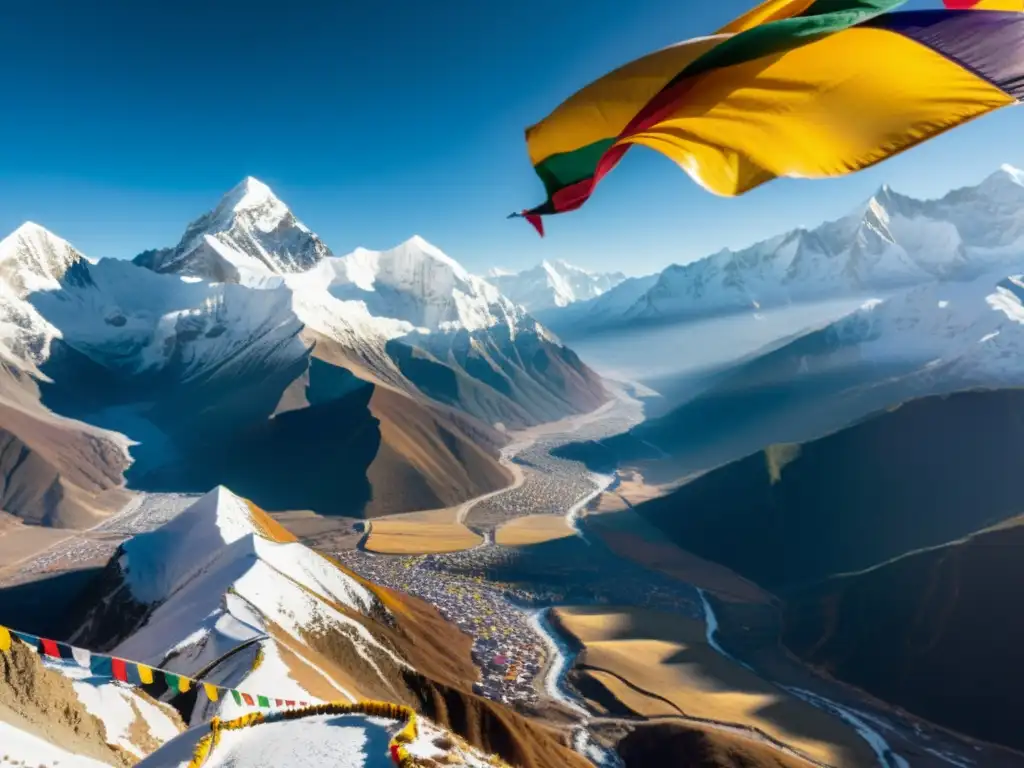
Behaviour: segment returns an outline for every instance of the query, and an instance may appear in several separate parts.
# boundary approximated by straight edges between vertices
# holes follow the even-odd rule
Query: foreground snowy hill
[[[236,689],[273,692],[277,698],[296,700],[348,700],[399,697],[403,672],[412,668],[354,616],[388,616],[391,612],[361,581],[298,542],[256,506],[219,486],[155,532],[136,536],[123,545],[98,587],[100,599],[87,601],[94,606],[73,644],[112,649],[115,655]],[[231,717],[243,711],[230,697],[214,703],[201,693],[192,722],[204,721],[214,714]],[[226,659],[225,654],[238,646],[246,649]]]
[[[552,315],[545,318],[558,331],[570,337],[576,325],[589,330],[639,322],[659,322],[777,306],[790,302],[883,292],[939,280],[962,280],[1024,256],[1024,173],[1006,164],[976,186],[955,190],[936,200],[918,200],[900,194],[885,186],[847,216],[811,229],[796,229],[737,251],[725,250],[688,264],[669,266],[637,297],[634,285],[624,284],[609,291],[591,315],[586,304],[567,309],[563,318]],[[611,301],[617,311],[607,312]]]
[[[331,715],[327,714],[264,723],[236,730],[225,730],[204,765],[210,767],[255,768],[266,765],[283,765],[313,768],[394,768],[395,764],[389,754],[389,742],[404,726],[401,721],[355,714]],[[462,766],[469,768],[503,768],[504,763],[467,745],[449,732],[423,719],[417,719],[418,734],[407,746],[411,768],[428,768],[439,765]],[[203,724],[189,731],[139,764],[140,768],[186,768],[190,765],[196,745],[209,728]]]
[[[69,642],[215,685],[287,700],[317,702],[373,699],[411,706],[430,720],[462,737],[484,753],[497,753],[510,763],[525,768],[584,765],[584,761],[561,744],[558,733],[468,692],[478,675],[469,655],[470,639],[442,620],[435,609],[413,598],[374,585],[300,543],[252,503],[219,486],[162,527],[127,540],[80,599],[84,611],[70,622],[79,627]],[[213,717],[231,718],[253,711],[249,703],[224,694],[211,698],[205,686],[193,685],[180,694],[158,679],[146,691],[175,706],[192,726],[201,726]],[[251,732],[259,745],[262,727]]]
[[[31,647],[16,640],[8,650],[0,653],[0,678],[5,682],[0,688],[0,754],[4,763],[14,765],[62,765],[68,768],[93,768],[104,765],[129,766],[178,736],[185,729],[180,717],[173,708],[150,697],[138,689],[90,676],[87,670],[72,665],[41,659]]]
[[[626,276],[620,272],[610,273],[594,273],[569,264],[561,260],[545,261],[533,268],[516,273],[493,269],[485,278],[512,301],[522,306],[532,314],[554,308],[561,308],[577,302],[588,301],[604,294],[625,280]]]
[[[497,460],[503,429],[523,427],[593,409],[608,397],[598,376],[519,307],[418,237],[392,250],[335,257],[263,184],[248,178],[211,212],[190,226],[177,249],[149,253],[136,260],[150,268],[118,260],[89,261],[65,241],[36,225],[26,225],[0,243],[0,354],[7,363],[0,370],[0,472],[7,472],[4,514],[46,525],[83,525],[123,503],[122,474],[137,489],[199,492],[226,481],[269,508],[370,515],[449,506],[506,484],[510,477]]]

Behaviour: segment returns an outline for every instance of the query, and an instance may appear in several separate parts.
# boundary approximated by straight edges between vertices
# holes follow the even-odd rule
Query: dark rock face
[[[863,573],[830,579],[787,596],[783,642],[809,663],[931,721],[977,738],[1024,750],[1019,703],[1024,677],[1024,613],[1017,609],[1024,568],[1024,527],[1018,519],[1015,524],[980,533],[966,540],[904,557]]]
[[[1019,478],[1024,470],[1024,454],[1018,449],[1024,434],[1024,390],[976,391],[916,400],[818,440],[798,446],[775,446],[700,476],[664,497],[638,506],[636,510],[682,548],[725,565],[765,587],[777,590],[868,567],[918,548],[943,544],[1020,513]]]

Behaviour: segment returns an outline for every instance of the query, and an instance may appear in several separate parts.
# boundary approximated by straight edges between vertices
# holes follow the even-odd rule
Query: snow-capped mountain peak
[[[27,221],[0,242],[0,276],[20,299],[33,292],[59,288],[60,281],[75,264],[85,261],[85,257],[65,240],[36,223]]]
[[[595,299],[626,279],[622,273],[598,274],[572,265],[561,259],[545,260],[536,266],[519,273],[490,274],[487,279],[513,301],[532,312],[563,307],[576,302]]]
[[[214,209],[190,224],[178,245],[173,248],[146,252],[136,257],[136,263],[159,272],[172,272],[220,282],[257,282],[271,275],[305,272],[330,255],[330,251],[317,235],[311,232],[265,184],[252,177],[247,177],[225,195]]]
[[[250,175],[225,195],[219,207],[228,207],[235,212],[246,210],[251,210],[267,206],[281,207],[286,209],[283,203],[275,196],[270,187]]]
[[[400,320],[430,331],[479,330],[502,324],[514,331],[524,313],[502,295],[493,285],[468,273],[463,266],[418,234],[390,250],[380,251],[359,248],[342,258],[330,260],[334,275],[330,291],[337,298],[364,302],[372,315]]]

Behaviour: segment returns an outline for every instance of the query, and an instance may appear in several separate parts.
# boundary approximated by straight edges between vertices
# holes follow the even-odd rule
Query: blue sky
[[[340,255],[359,245],[384,249],[418,232],[472,269],[527,266],[545,258],[563,258],[591,268],[643,273],[844,213],[884,182],[909,195],[932,196],[981,179],[1004,161],[1024,166],[1023,111],[1012,109],[984,118],[866,172],[836,181],[778,181],[739,199],[720,199],[700,190],[674,164],[649,151],[633,151],[582,210],[548,220],[548,238],[538,239],[527,223],[504,219],[509,212],[541,202],[542,190],[527,161],[522,131],[577,88],[623,62],[661,46],[710,31],[753,4],[755,0],[569,0],[502,3],[477,0],[390,0],[374,3],[304,0],[271,6],[237,0],[160,2],[52,0],[6,4],[0,32],[0,234],[32,219],[70,240],[91,257],[129,257],[144,249],[176,243],[186,225],[247,174],[261,178]],[[922,0],[906,7],[937,7]]]

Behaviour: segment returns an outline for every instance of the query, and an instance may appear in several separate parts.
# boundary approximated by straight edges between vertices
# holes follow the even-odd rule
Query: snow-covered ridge
[[[346,643],[380,688],[391,685],[388,670],[408,668],[406,662],[385,646],[353,615],[387,615],[388,609],[355,577],[299,542],[254,505],[219,486],[172,520],[151,533],[137,535],[123,545],[116,562],[119,583],[112,584],[115,596],[127,589],[133,604],[153,608],[146,621],[114,649],[117,655],[191,676],[241,645],[258,644],[260,662],[253,664],[253,655],[240,654],[231,662],[216,665],[212,681],[225,686],[258,692],[266,690],[283,699],[314,700],[330,689],[330,698],[355,700],[368,694],[324,670],[328,663],[310,643],[310,637],[329,632],[339,643]],[[244,710],[227,696],[216,702],[204,700],[200,709],[204,715],[234,716]],[[312,670],[311,676],[296,678],[297,669]]]
[[[491,270],[486,278],[511,300],[532,312],[567,306],[577,302],[590,300],[602,295],[626,279],[622,273],[594,273],[559,260],[545,261],[535,267],[518,273],[501,270]]]
[[[386,251],[359,248],[344,257],[335,257],[319,237],[298,220],[268,186],[250,176],[225,195],[215,209],[190,224],[177,247],[146,252],[136,257],[135,264],[160,272],[216,283],[238,283],[254,289],[288,287],[303,297],[295,302],[299,313],[314,306],[321,315],[326,308],[345,316],[351,326],[366,327],[368,317],[375,318],[376,332],[390,338],[413,331],[422,333],[483,330],[496,326],[507,327],[514,334],[526,313],[488,282],[468,273],[458,262],[418,235]],[[331,319],[311,318],[313,324],[332,325]]]
[[[210,588],[210,578],[217,569],[214,564],[226,556],[231,560],[245,559],[262,560],[281,573],[324,598],[361,612],[369,610],[374,603],[374,598],[369,591],[279,528],[265,513],[220,485],[201,498],[179,515],[155,531],[135,536],[123,545],[120,563],[133,596],[142,603],[155,604],[184,588],[194,579],[202,578]]]
[[[338,298],[363,301],[372,315],[402,320],[429,331],[484,330],[500,324],[514,332],[526,318],[525,312],[506,298],[491,284],[470,274],[457,262],[421,237],[415,236],[392,249],[379,252],[361,248],[344,257],[329,261],[334,276],[328,289]]]
[[[795,301],[806,301],[878,291],[892,291],[932,282],[969,280],[999,265],[1011,266],[1024,258],[1024,172],[1006,164],[975,186],[954,190],[935,200],[920,200],[899,194],[886,185],[846,216],[811,229],[795,229],[736,251],[726,249],[686,265],[671,265],[656,276],[642,295],[635,296],[635,284],[613,288],[600,298],[564,314],[566,323],[596,323],[605,325],[693,317],[769,307]],[[563,331],[553,315],[545,317]]]

